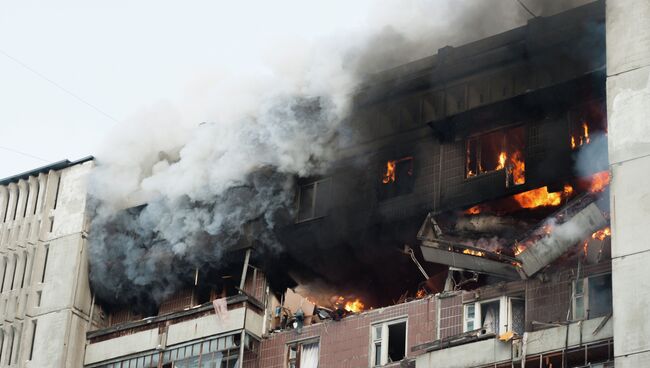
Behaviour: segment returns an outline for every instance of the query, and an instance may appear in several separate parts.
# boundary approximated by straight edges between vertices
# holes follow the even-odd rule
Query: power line
[[[4,149],[4,150],[19,154],[24,156],[32,158],[48,163],[53,162],[50,160],[48,160],[31,154],[20,151],[4,146],[0,146],[0,149]]]
[[[520,0],[516,0],[518,4],[525,9],[533,18],[534,18],[538,17]]]
[[[12,56],[0,48],[0,53],[24,68],[48,82],[69,95],[93,109],[107,118],[117,123],[118,121],[110,115],[96,106],[79,96],[37,71],[18,59]]]

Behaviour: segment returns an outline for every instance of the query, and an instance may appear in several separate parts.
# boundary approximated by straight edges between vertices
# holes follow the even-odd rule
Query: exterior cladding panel
[[[305,327],[300,335],[295,331],[286,331],[274,334],[262,340],[260,352],[260,367],[269,368],[283,368],[286,364],[287,343],[319,337],[320,345],[319,368],[365,368],[369,366],[370,333],[372,324],[399,318],[407,317],[407,357],[411,358],[415,356],[410,350],[414,346],[435,340],[436,303],[433,296],[425,299],[384,308],[354,316],[348,317],[340,321],[329,321]]]
[[[462,296],[460,293],[450,297],[439,299],[440,305],[440,317],[439,338],[444,338],[457,335],[463,332],[462,322],[463,324],[463,315]]]

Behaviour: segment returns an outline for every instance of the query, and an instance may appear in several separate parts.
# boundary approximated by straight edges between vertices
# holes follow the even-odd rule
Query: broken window
[[[574,150],[589,144],[593,141],[594,137],[605,134],[607,129],[606,124],[605,113],[602,101],[591,101],[580,106],[569,113],[570,127],[569,125],[570,142],[571,148]]]
[[[306,342],[297,342],[289,345],[287,352],[287,368],[317,368],[319,360],[319,345],[318,341],[312,341]]]
[[[466,142],[466,164],[465,177],[469,178],[488,173],[501,170],[505,170],[506,174],[506,181],[507,185],[513,184],[518,185],[525,183],[525,162],[524,158],[525,140],[525,131],[523,126],[501,130],[469,138]]]
[[[406,327],[407,321],[403,319],[372,325],[372,339],[371,352],[370,356],[372,360],[372,367],[382,366],[394,362],[402,361],[406,354]]]
[[[298,199],[298,210],[296,222],[300,222],[318,218],[325,216],[327,213],[327,204],[330,198],[331,182],[330,178],[312,182],[301,186]]]
[[[573,284],[573,319],[576,320],[596,318],[604,316],[612,312],[612,291],[611,274],[605,274],[576,280]]]
[[[465,332],[476,330],[484,330],[484,333],[493,333],[497,335],[501,335],[509,332],[513,332],[520,335],[524,333],[525,315],[525,304],[522,298],[504,296],[498,299],[469,303],[464,305],[464,318],[463,327]]]
[[[412,192],[414,183],[413,157],[410,156],[388,161],[380,167],[380,182],[379,199],[381,200],[391,198],[402,195],[407,194]]]

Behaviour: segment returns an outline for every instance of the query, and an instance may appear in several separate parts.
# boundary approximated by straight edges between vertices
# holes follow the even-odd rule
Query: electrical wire
[[[48,160],[31,154],[16,150],[9,147],[4,146],[0,146],[0,149],[4,149],[4,150],[12,152],[18,154],[35,159],[48,163],[52,162],[52,160]]]
[[[538,17],[520,0],[516,0],[517,3],[522,7],[534,18]]]
[[[2,54],[6,57],[19,65],[29,71],[48,82],[54,86],[77,100],[88,106],[105,117],[115,122],[119,121],[104,111],[88,101],[67,89],[59,84],[31,67],[20,60],[12,56],[0,48],[0,54]]]

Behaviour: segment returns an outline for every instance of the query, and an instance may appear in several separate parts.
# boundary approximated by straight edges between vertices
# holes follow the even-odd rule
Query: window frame
[[[482,306],[499,301],[499,322],[498,331],[493,332],[498,336],[499,336],[513,330],[513,301],[525,301],[524,296],[502,296],[500,297],[475,301],[463,304],[463,320],[462,325],[463,329],[463,333],[482,329]],[[472,329],[468,328],[468,308],[473,305],[474,307],[474,316],[472,320]]]
[[[591,309],[589,305],[590,299],[590,285],[589,287],[590,280],[601,277],[609,277],[611,281],[612,273],[600,273],[583,277],[572,281],[572,292],[571,317],[573,321],[587,320],[593,318],[598,318],[603,316],[592,317],[590,314]],[[582,299],[582,307],[580,310],[577,302],[578,298]],[[582,291],[580,294],[577,289],[579,284],[582,284]],[[577,311],[581,312],[577,315]]]
[[[300,340],[294,340],[286,343],[285,352],[285,362],[284,366],[288,368],[300,368],[300,361],[301,353],[303,345],[318,344],[319,352],[319,364],[320,362],[320,355],[321,347],[320,336],[315,338],[311,338]],[[290,357],[291,348],[296,346],[296,353],[295,357]],[[293,366],[291,365],[293,362]]]
[[[310,181],[310,182],[299,185],[298,194],[296,204],[296,208],[295,223],[301,223],[325,217],[327,213],[323,214],[318,214],[316,213],[318,197],[319,197],[319,186],[323,186],[325,182],[329,182],[329,187],[326,187],[326,189],[321,189],[327,192],[324,194],[320,194],[321,196],[324,195],[328,197],[331,193],[332,177],[326,177],[316,180]],[[308,188],[306,187],[312,186],[314,191],[310,206],[311,211],[310,215],[304,218],[300,217],[301,213],[301,209],[303,192],[303,188]]]
[[[518,124],[511,125],[467,136],[464,140],[464,172],[463,176],[465,181],[473,180],[481,177],[503,171],[508,175],[509,167],[507,161],[503,168],[487,171],[480,172],[481,154],[481,138],[485,137],[491,134],[498,133],[502,134],[501,152],[507,152],[509,157],[512,153],[507,151],[508,145],[508,133],[519,129],[523,129],[523,145],[520,150],[521,154],[521,161],[526,165],[526,148],[528,144],[528,128],[519,122]],[[470,142],[474,142],[475,150],[473,159],[475,163],[475,173],[469,176],[470,168]],[[520,183],[514,183],[514,179],[508,178],[514,186],[526,184],[526,176],[524,170],[524,181]]]
[[[388,354],[389,350],[388,347],[390,343],[389,328],[391,326],[403,323],[405,324],[404,349],[404,356],[402,360],[406,359],[408,351],[408,316],[404,316],[375,322],[370,325],[370,343],[369,366],[371,368],[378,367],[382,367],[388,364],[392,364],[397,362],[388,362]],[[374,337],[377,326],[381,328],[381,337],[379,338]],[[379,364],[376,364],[377,344],[380,346],[379,356],[380,360]]]

